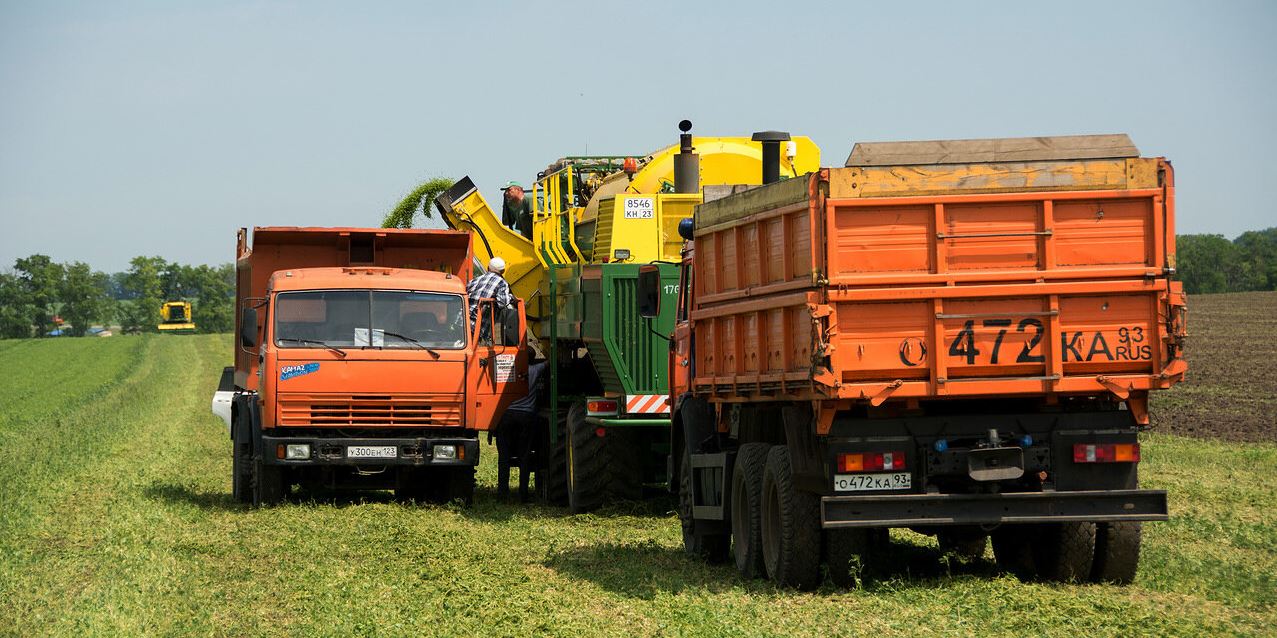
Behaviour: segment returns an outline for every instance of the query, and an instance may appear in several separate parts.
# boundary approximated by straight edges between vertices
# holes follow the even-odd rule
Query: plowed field
[[[1170,391],[1155,393],[1152,400],[1152,423],[1156,431],[1198,437],[1205,437],[1236,441],[1277,441],[1277,291],[1193,296],[1189,298],[1188,315],[1189,340],[1186,346],[1186,355],[1190,366],[1187,380]]]

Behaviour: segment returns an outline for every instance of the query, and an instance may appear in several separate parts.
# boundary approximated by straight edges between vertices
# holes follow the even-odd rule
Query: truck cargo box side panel
[[[1161,235],[1155,231],[1161,222],[1159,192],[1132,198],[1122,191],[1089,195],[1085,193],[1035,193],[935,198],[925,206],[913,201],[920,198],[829,200],[833,248],[829,264],[830,282],[836,285],[860,285],[901,281],[961,281],[1031,279],[1042,276],[1057,278],[1161,275],[1158,259]],[[889,276],[916,275],[911,278]]]

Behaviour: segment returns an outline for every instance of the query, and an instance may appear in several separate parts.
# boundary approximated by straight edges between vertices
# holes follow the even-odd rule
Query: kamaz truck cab
[[[478,432],[492,428],[508,403],[526,393],[526,358],[523,353],[524,315],[520,302],[512,308],[497,308],[494,300],[470,300],[465,293],[473,262],[469,234],[451,231],[323,228],[256,228],[250,250],[246,230],[240,232],[236,366],[227,368],[212,408],[226,420],[233,446],[233,494],[237,500],[259,505],[280,502],[293,487],[393,489],[402,497],[448,501],[473,499],[474,472],[479,456]]]

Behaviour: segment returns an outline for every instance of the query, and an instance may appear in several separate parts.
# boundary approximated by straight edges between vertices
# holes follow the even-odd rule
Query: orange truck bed
[[[919,152],[913,158],[930,164],[894,164],[901,152],[876,160],[871,147],[854,151],[848,167],[829,169],[704,203],[697,209],[694,257],[694,393],[722,401],[837,400],[843,403],[1034,395],[1111,395],[1126,401],[1140,423],[1147,423],[1146,391],[1170,386],[1184,375],[1185,298],[1174,274],[1174,179],[1169,161],[1131,156],[1130,150],[1103,149],[1082,157],[1020,161],[1012,154],[992,154],[984,161],[948,164]]]

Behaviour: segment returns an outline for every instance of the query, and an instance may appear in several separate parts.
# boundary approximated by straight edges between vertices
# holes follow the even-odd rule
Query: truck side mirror
[[[650,264],[641,266],[638,275],[637,289],[638,313],[641,317],[650,319],[655,318],[660,314],[661,286],[661,277],[659,267]]]
[[[240,340],[242,347],[250,349],[258,346],[257,321],[257,310],[254,308],[245,308],[242,312],[240,331]]]

